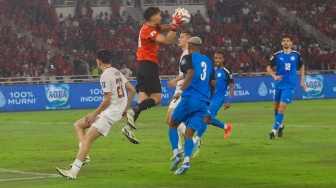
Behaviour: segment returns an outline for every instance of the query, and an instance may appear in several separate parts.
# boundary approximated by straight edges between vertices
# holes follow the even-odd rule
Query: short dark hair
[[[286,34],[282,36],[282,39],[287,38],[291,39],[289,40],[292,41],[292,37],[290,35]]]
[[[105,49],[100,49],[102,50],[98,50],[96,54],[96,59],[100,60],[103,64],[110,64],[111,62],[111,54],[109,50]]]
[[[181,34],[184,33],[191,38],[192,37],[195,35],[189,30],[183,30],[181,33]]]
[[[153,15],[158,14],[160,12],[161,12],[159,8],[157,7],[148,7],[148,9],[147,7],[143,13],[143,15],[146,21],[149,21]]]
[[[225,59],[225,53],[222,51],[216,51],[215,54],[217,53],[222,54]]]

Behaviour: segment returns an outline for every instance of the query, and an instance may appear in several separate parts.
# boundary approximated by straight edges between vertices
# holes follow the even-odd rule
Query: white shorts
[[[106,118],[106,117],[98,115],[96,118],[95,122],[92,123],[92,126],[96,127],[99,133],[106,137],[110,130],[113,125],[119,121],[114,121]]]
[[[169,108],[171,108],[175,109],[177,105],[178,105],[181,100],[181,95],[178,100],[175,101],[175,99],[172,100],[169,105]]]

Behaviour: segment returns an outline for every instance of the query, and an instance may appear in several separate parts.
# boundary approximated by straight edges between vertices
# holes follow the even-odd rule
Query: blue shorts
[[[221,107],[222,106],[214,106],[210,105],[210,108],[209,106],[207,113],[205,114],[213,119],[215,119],[215,117],[216,117],[218,112]]]
[[[206,124],[203,120],[204,116],[207,111],[207,104],[206,102],[194,99],[187,96],[183,96],[180,102],[175,109],[172,115],[172,119],[178,122],[183,122],[187,125],[186,126],[196,131],[198,131],[201,126],[205,126]]]
[[[293,89],[275,89],[274,97],[274,101],[277,102],[282,102],[287,104],[291,104],[292,101]]]

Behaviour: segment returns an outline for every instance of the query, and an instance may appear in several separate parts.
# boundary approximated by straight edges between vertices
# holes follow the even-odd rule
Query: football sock
[[[155,106],[155,102],[154,99],[150,98],[147,99],[141,102],[138,106],[140,111],[135,111],[134,110],[135,114],[141,113],[139,112],[141,111],[146,110],[148,109],[154,106]]]
[[[185,145],[184,143],[185,151],[184,149],[185,153],[185,157],[189,157],[188,158],[191,156],[194,145],[194,143],[192,139],[193,138],[189,138],[185,140]]]
[[[190,158],[189,157],[185,157],[183,163],[183,164],[188,163],[189,163],[190,159],[189,161]]]
[[[139,113],[135,114],[134,115],[134,123],[136,121],[141,113],[141,110]],[[135,106],[139,104],[137,103],[136,103]]]
[[[206,123],[202,125],[201,126],[199,129],[197,133],[197,137],[201,138],[205,132],[207,128],[208,125]]]
[[[83,162],[76,158],[76,159],[73,164],[70,171],[71,171],[71,172],[74,176],[78,176],[77,175],[79,171],[82,166]]]
[[[199,136],[195,136],[197,137],[193,138],[194,143],[195,143],[200,140],[200,137]]]
[[[177,129],[169,129],[169,138],[172,148],[173,152],[175,150],[173,149],[178,149],[178,133]]]
[[[179,153],[178,149],[174,149],[173,152],[174,159],[178,154]],[[180,155],[179,157],[181,157]]]
[[[278,130],[279,127],[282,123],[284,116],[284,114],[278,113],[275,120],[274,127],[275,130]]]
[[[274,112],[275,118],[276,118],[278,114],[278,110],[274,110]]]
[[[184,123],[180,123],[180,124],[177,129],[182,135],[185,135],[186,125]]]
[[[178,149],[181,150],[182,149],[182,145],[181,134],[182,133],[178,132]]]
[[[223,129],[226,128],[224,124],[225,123],[223,123],[217,119],[213,118],[210,124],[212,125]]]

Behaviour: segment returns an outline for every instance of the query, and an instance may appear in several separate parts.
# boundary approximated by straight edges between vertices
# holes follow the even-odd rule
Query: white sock
[[[273,131],[275,135],[276,131],[275,129],[274,129],[272,129],[272,133]]]
[[[178,132],[178,149],[181,150],[182,148],[182,143],[181,134],[182,133]]]
[[[73,164],[71,169],[70,172],[76,177],[79,171],[82,166],[83,162],[76,158],[76,159]]]
[[[227,129],[227,125],[225,123],[224,125],[224,129]]]
[[[196,136],[196,137],[197,138],[193,137],[192,138],[194,145],[200,138]],[[198,139],[198,140],[197,141],[197,139]]]
[[[177,130],[184,136],[185,135],[186,125],[183,123],[182,123],[178,126]]]
[[[284,127],[283,123],[280,123],[282,124],[278,127],[283,128]]]
[[[197,137],[193,137],[193,139],[194,143],[200,140],[200,137],[196,136]]]
[[[188,163],[189,163],[189,157],[185,157],[183,163],[183,164]]]
[[[174,149],[173,151],[174,157],[175,158],[178,154],[178,149]]]

